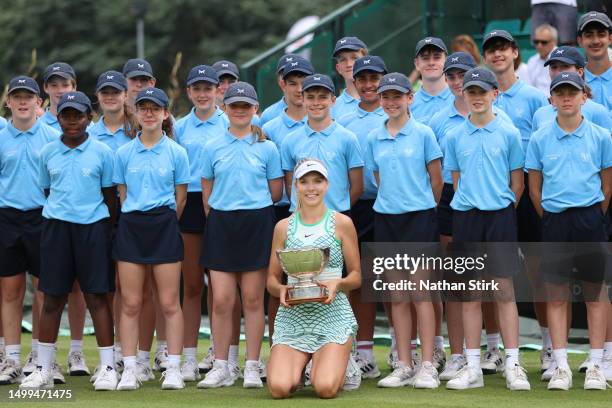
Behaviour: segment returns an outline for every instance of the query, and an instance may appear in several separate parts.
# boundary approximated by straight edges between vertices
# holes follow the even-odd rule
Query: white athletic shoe
[[[125,368],[122,374],[121,379],[118,384],[116,388],[119,391],[124,391],[135,390],[140,388],[141,382],[138,377],[136,368]]]
[[[472,369],[466,365],[461,369],[457,373],[452,379],[447,382],[446,387],[447,389],[456,390],[463,390],[467,389],[484,387],[484,383],[482,370]]]
[[[37,352],[35,351],[31,351],[28,355],[26,359],[26,363],[23,368],[23,373],[26,377],[27,376],[33,372],[35,369],[36,371],[38,361],[37,360]]]
[[[608,387],[612,387],[606,381],[604,374],[600,367],[591,363],[590,363],[586,371],[584,385],[584,390],[604,390]]]
[[[396,368],[388,375],[382,379],[378,381],[377,386],[384,388],[395,388],[413,384],[414,379],[415,375],[415,369],[411,367],[404,364],[404,363],[400,361],[396,364]]]
[[[504,372],[506,381],[506,385],[509,390],[514,391],[523,391],[531,389],[528,379],[526,370],[516,363],[515,366],[510,368],[506,368]]]
[[[94,384],[97,379],[99,372],[100,374],[101,366],[99,365],[97,365],[94,370],[93,373],[90,378],[90,383]]]
[[[185,384],[182,376],[179,367],[169,366],[162,373],[161,379],[163,379],[162,386],[161,385],[162,390],[177,390],[185,388]]]
[[[165,371],[168,365],[168,357],[167,350],[168,349],[164,348],[155,352],[153,370],[161,372]]]
[[[347,367],[345,373],[345,381],[343,385],[343,391],[352,391],[356,390],[360,387],[362,379],[362,373],[360,368],[358,364],[355,360],[353,354],[351,353],[348,360]]]
[[[74,351],[69,353],[67,360],[68,374],[71,376],[89,376],[90,372],[86,364],[84,355],[82,351]]]
[[[6,360],[5,351],[4,353],[4,348],[0,348],[0,368],[5,364]]]
[[[612,381],[612,355],[609,355],[604,357],[602,366],[602,370],[604,374],[606,381]]]
[[[547,386],[548,390],[563,390],[568,391],[572,386],[572,374],[571,370],[561,369],[563,368],[556,367],[551,378]]]
[[[548,369],[542,373],[541,377],[541,381],[550,381],[554,374],[558,366],[557,366],[556,362],[553,357],[553,360],[550,365]]]
[[[19,387],[21,389],[54,389],[54,383],[53,374],[50,372],[37,367],[32,373],[23,379]]]
[[[233,382],[234,382],[239,379],[242,378],[242,372],[238,364],[230,362],[228,362],[228,369]]]
[[[377,363],[375,359],[369,360],[363,356],[358,353],[355,353],[354,358],[356,362],[360,369],[362,379],[372,379],[380,377],[381,373],[378,367]]]
[[[396,366],[399,361],[397,350],[392,349],[389,353],[388,356],[387,361],[388,367],[392,370],[396,368]]]
[[[245,366],[243,378],[244,378],[243,384],[243,388],[262,388],[263,384],[260,376],[260,372],[259,361],[252,364],[249,361]]]
[[[585,373],[591,361],[590,359],[590,355],[587,355],[586,359],[580,364],[579,368],[579,372],[581,373]]]
[[[434,389],[439,387],[440,383],[438,376],[438,372],[434,365],[428,361],[424,361],[421,365],[414,378],[413,384],[414,388],[425,389]]]
[[[265,362],[261,360],[259,360],[258,365],[259,372],[259,376],[262,381],[262,382],[266,382],[267,378],[267,368]]]
[[[23,374],[22,368],[19,363],[9,359],[6,359],[0,371],[0,385],[7,385],[21,382],[25,378]]]
[[[150,366],[145,363],[138,361],[137,362],[135,371],[139,381],[142,383],[142,382],[146,382],[150,380],[154,380],[155,378],[153,371]]]
[[[53,370],[52,372],[54,384],[66,384],[65,378],[61,372],[61,368],[57,362],[54,362],[53,366]]]
[[[443,381],[447,381],[453,378],[461,368],[463,368],[467,363],[464,356],[460,355],[461,356],[451,358],[451,360],[445,365],[444,369],[440,375],[439,374],[439,379]]]
[[[311,384],[311,376],[312,364],[312,360],[313,359],[309,360],[305,367],[304,372],[304,386],[310,386]]]
[[[180,371],[183,378],[183,381],[188,382],[192,382],[197,381],[201,379],[201,375],[199,371],[197,360],[192,360],[186,359],[182,366]]]
[[[442,348],[434,347],[433,356],[433,364],[436,369],[438,372],[442,372],[444,370],[446,362],[446,354],[444,348]]]
[[[540,353],[541,368],[541,372],[543,373],[547,370],[553,365],[554,359],[551,349],[542,349]]]
[[[96,391],[112,391],[116,390],[119,380],[119,375],[114,368],[109,366],[105,366],[99,370],[97,374],[96,379],[93,385]]]
[[[482,373],[486,375],[490,374],[494,374],[498,372],[503,371],[503,365],[504,361],[500,350],[496,348],[491,351],[486,351],[481,360],[481,365]]]
[[[198,365],[199,372],[202,373],[206,373],[212,369],[215,357],[214,356],[213,348],[209,346],[208,350],[207,355],[202,359]]]
[[[115,370],[119,373],[121,373],[123,371],[124,367],[124,363],[122,357],[119,357],[115,356]]]
[[[231,386],[233,385],[235,381],[232,376],[231,376],[227,365],[219,363],[218,361],[215,361],[212,368],[206,375],[204,379],[197,383],[197,388],[215,388]]]

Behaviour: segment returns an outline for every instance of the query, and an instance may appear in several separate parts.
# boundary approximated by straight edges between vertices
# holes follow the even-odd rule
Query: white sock
[[[34,355],[35,354],[37,357],[38,353],[38,343],[39,345],[38,339],[32,339],[31,342],[31,349]]]
[[[479,370],[481,370],[480,357],[480,349],[476,348],[478,349],[466,349],[465,352],[467,363],[469,368]]]
[[[389,333],[391,340],[391,349],[392,351],[396,351],[397,350],[396,343],[396,338],[395,331],[393,327],[389,327]]]
[[[257,360],[246,360],[245,365],[247,367],[253,366],[254,367],[259,367],[259,361]]]
[[[519,362],[519,349],[517,348],[507,348],[509,349],[505,349],[505,367],[507,368],[511,368],[515,366],[516,365],[520,365]]]
[[[550,332],[548,328],[540,326],[541,333],[542,337],[542,346],[544,350],[548,350],[552,349],[552,343],[550,335]]]
[[[71,340],[70,347],[70,353],[75,352],[82,352],[83,341],[82,339],[80,340]]]
[[[228,360],[225,360],[215,359],[215,364],[217,364],[225,367],[226,369],[228,366]]]
[[[138,350],[137,357],[137,361],[142,364],[146,366],[150,366],[150,351]]]
[[[602,367],[603,357],[604,352],[603,349],[591,349],[589,355],[591,362],[595,365]]]
[[[362,358],[368,361],[373,361],[374,358],[373,353],[373,348],[374,342],[372,341],[357,341],[356,346],[357,350],[356,351]]]
[[[0,337],[0,349],[3,349],[5,346],[5,339],[4,337]]]
[[[239,345],[230,345],[229,348],[228,358],[228,362],[231,364],[238,365],[239,353]]]
[[[567,370],[570,370],[567,357],[567,350],[566,348],[562,348],[560,349],[554,349],[553,352],[554,357],[556,363],[559,368]]]
[[[20,365],[21,357],[21,347],[20,343],[15,345],[5,345],[5,349],[6,357],[7,359],[12,361],[17,364]]]
[[[488,351],[492,351],[498,349],[499,349],[500,337],[500,333],[490,333],[492,334],[487,334],[487,349]]]
[[[51,343],[47,343],[39,342],[38,345],[38,365],[42,367],[43,370],[50,372],[53,370],[53,366],[55,359],[56,351],[55,344]]]
[[[168,368],[178,368],[180,365],[180,360],[181,356],[179,355],[168,355]]]
[[[183,354],[185,357],[185,361],[197,361],[197,347],[187,347],[183,349]]]
[[[463,357],[463,354],[451,354],[451,361]]]
[[[156,342],[156,353],[161,352],[159,351],[167,350],[167,342],[163,340],[159,340],[159,338]]]
[[[124,365],[125,369],[135,369],[136,367],[136,356],[123,356]]]
[[[114,347],[112,346],[109,346],[105,347],[98,347],[100,361],[100,365],[103,367],[109,366],[108,367],[114,368]]]
[[[435,348],[442,350],[444,350],[444,337],[442,336],[435,336],[434,340],[434,344]]]
[[[612,342],[605,342],[604,345],[604,357],[608,357],[612,358]]]
[[[410,342],[410,347],[413,361],[419,358],[419,354],[417,349],[418,347],[418,340],[416,339],[412,339]]]

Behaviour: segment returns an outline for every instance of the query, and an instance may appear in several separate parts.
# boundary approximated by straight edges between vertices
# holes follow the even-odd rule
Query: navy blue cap
[[[448,54],[447,48],[444,42],[440,38],[434,37],[426,37],[417,42],[415,50],[415,56],[418,56],[424,47],[431,46],[435,47]]]
[[[585,88],[585,83],[582,77],[578,73],[574,72],[563,72],[558,75],[551,81],[550,90],[551,92],[556,88],[561,85],[568,84],[582,90]]]
[[[513,37],[508,31],[502,30],[492,30],[483,37],[482,48],[484,49],[490,41],[497,39],[502,39],[510,42],[515,44],[515,41]]]
[[[127,91],[127,83],[125,78],[121,72],[110,70],[103,73],[98,77],[96,87],[96,93],[100,92],[103,88],[107,87],[111,87],[116,89],[120,91]]]
[[[217,71],[213,67],[206,65],[199,65],[192,68],[189,73],[186,81],[187,86],[191,85],[197,82],[203,81],[211,83],[216,85],[219,83]]]
[[[465,71],[469,70],[476,67],[477,65],[473,57],[469,53],[461,52],[455,52],[447,57],[444,66],[443,72],[445,73],[451,69],[459,69]]]
[[[333,57],[336,57],[337,54],[342,51],[357,51],[361,49],[368,49],[365,43],[357,37],[343,37],[336,42],[333,53]]]
[[[237,102],[244,102],[248,103],[252,105],[258,105],[258,99],[257,94],[254,88],[251,84],[244,82],[239,82],[231,83],[226,91],[223,100],[223,104],[228,105]]]
[[[143,59],[130,59],[123,65],[123,73],[126,78],[133,78],[139,76],[145,76],[150,78],[154,78],[153,70],[149,62]]]
[[[167,108],[169,103],[168,97],[164,91],[158,88],[153,87],[149,87],[139,92],[136,98],[135,103],[136,105],[142,101],[150,101],[162,107]]]
[[[304,58],[298,56],[293,58],[293,61],[288,62],[283,69],[282,74],[285,79],[289,74],[294,73],[301,73],[306,75],[311,75],[315,72],[314,68],[310,62]]]
[[[46,84],[52,76],[59,76],[65,79],[76,79],[76,75],[74,69],[69,64],[62,62],[56,62],[51,64],[46,67],[43,73],[43,80]]]
[[[476,67],[466,72],[463,79],[463,90],[471,86],[477,86],[487,91],[494,89],[499,87],[497,80],[495,76],[489,69],[482,67]]]
[[[92,108],[90,99],[82,92],[78,91],[74,91],[62,95],[60,99],[58,105],[57,110],[58,116],[61,111],[67,108],[73,108],[81,112],[91,112]]]
[[[369,55],[358,59],[354,62],[353,69],[353,78],[359,73],[367,70],[381,73],[386,74],[387,70],[386,66],[382,58],[378,56],[373,55]]]
[[[548,59],[544,64],[544,66],[549,66],[552,62],[557,61],[565,63],[570,65],[574,65],[578,66],[582,68],[586,66],[586,62],[584,58],[577,48],[569,46],[561,46],[554,50],[553,50]]]
[[[15,91],[21,89],[26,90],[35,94],[38,95],[40,94],[40,89],[38,84],[33,78],[25,76],[18,76],[11,79],[9,83],[8,94],[10,94]]]
[[[578,22],[577,26],[578,30],[578,33],[581,33],[589,23],[597,23],[602,25],[609,30],[612,26],[612,22],[607,14],[595,11],[591,11],[583,15],[582,15]]]
[[[404,93],[410,93],[412,90],[412,86],[408,78],[403,74],[398,72],[395,72],[384,75],[379,84],[377,91],[379,94],[389,90],[395,90]]]
[[[229,75],[234,77],[238,80],[240,76],[238,68],[236,64],[230,61],[224,60],[216,61],[212,66],[216,71],[219,78],[224,75]]]
[[[309,89],[315,87],[320,87],[324,88],[328,90],[333,94],[335,94],[335,87],[332,80],[329,76],[322,74],[316,73],[306,77],[302,83],[302,93]]]
[[[298,54],[289,53],[284,55],[278,60],[276,70],[277,74],[281,74],[286,64],[293,61],[296,57],[300,57],[301,58]]]

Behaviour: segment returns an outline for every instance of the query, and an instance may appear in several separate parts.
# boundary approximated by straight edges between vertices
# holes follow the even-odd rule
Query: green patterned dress
[[[288,308],[280,306],[274,323],[273,345],[284,344],[301,351],[308,353],[313,353],[326,344],[332,343],[343,344],[352,336],[354,337],[357,331],[357,323],[345,293],[338,292],[334,301],[328,305],[316,302],[305,303]],[[341,243],[335,236],[336,220],[336,212],[328,209],[322,219],[314,225],[306,224],[302,222],[297,212],[291,215],[289,219],[285,248],[320,247],[330,247],[330,252],[329,264],[318,277],[319,281],[342,278],[343,260]],[[298,280],[289,276],[288,285],[295,284]]]

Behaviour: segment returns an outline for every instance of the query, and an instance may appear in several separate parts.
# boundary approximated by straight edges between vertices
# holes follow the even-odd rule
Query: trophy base
[[[321,302],[325,301],[328,297],[328,292],[326,287],[318,285],[309,286],[303,287],[296,286],[288,290],[287,296],[286,300],[287,304],[294,305],[305,303],[316,302]]]

